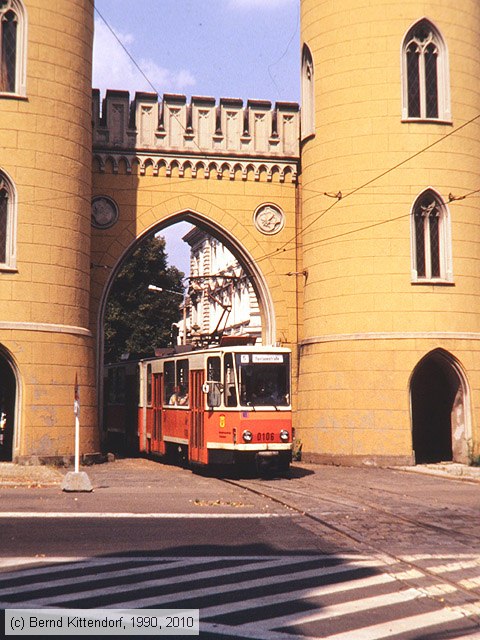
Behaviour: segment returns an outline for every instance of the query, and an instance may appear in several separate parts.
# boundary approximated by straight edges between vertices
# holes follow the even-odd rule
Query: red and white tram
[[[244,346],[221,346],[204,350],[192,351],[165,357],[141,360],[137,365],[136,386],[138,390],[138,408],[137,423],[138,451],[166,456],[181,456],[193,465],[226,465],[256,462],[257,468],[287,469],[292,459],[293,437],[290,396],[290,351],[285,348]],[[127,390],[134,377],[118,373],[118,368],[129,364],[107,366],[107,380],[105,418],[108,435],[118,435],[118,424],[125,430],[125,441],[130,441],[128,424],[118,416],[122,399],[130,395]],[[115,394],[112,390],[117,379],[123,386],[123,393]],[[117,408],[108,401],[117,395]],[[132,414],[125,406],[125,414]]]

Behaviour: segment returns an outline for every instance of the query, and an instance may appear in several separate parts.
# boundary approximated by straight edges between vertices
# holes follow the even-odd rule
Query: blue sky
[[[132,98],[135,91],[156,91],[161,95],[165,93],[211,96],[216,98],[229,97],[278,101],[299,101],[299,67],[300,63],[299,42],[299,0],[133,0],[96,0],[93,85],[104,93],[107,88],[129,90]],[[165,233],[170,261],[185,271],[188,267],[188,251],[183,248],[179,237],[187,230],[185,226],[166,229]],[[107,27],[100,14],[122,42],[144,74],[139,71]]]
[[[228,97],[299,101],[299,0],[134,0],[95,0],[96,10],[95,21],[94,72],[93,85],[103,90],[107,88],[152,91],[151,87],[128,59],[99,16],[102,15],[124,44],[160,94],[176,92],[188,95],[206,95],[218,98]]]

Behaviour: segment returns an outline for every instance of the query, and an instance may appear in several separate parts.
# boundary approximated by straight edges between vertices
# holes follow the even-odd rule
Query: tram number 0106
[[[273,442],[275,438],[275,436],[273,432],[266,432],[264,433],[257,433],[257,434],[256,438],[258,442]]]

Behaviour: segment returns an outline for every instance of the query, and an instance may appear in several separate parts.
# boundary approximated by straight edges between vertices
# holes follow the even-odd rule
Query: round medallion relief
[[[100,196],[93,198],[92,203],[91,215],[92,225],[97,228],[102,229],[108,228],[114,225],[118,218],[118,208],[114,200],[106,196]]]
[[[254,223],[257,229],[263,234],[272,235],[277,233],[283,229],[285,222],[285,217],[283,211],[275,205],[271,204],[264,204],[257,208],[254,214]]]

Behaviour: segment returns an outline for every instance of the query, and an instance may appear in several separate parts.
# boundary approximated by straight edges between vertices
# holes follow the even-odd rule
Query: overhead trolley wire
[[[315,224],[342,201],[358,193],[387,175],[403,166],[412,160],[430,150],[452,136],[457,134],[468,126],[480,119],[480,113],[470,119],[414,153],[351,190],[344,192],[340,189],[336,194],[332,194],[302,187],[303,192],[335,197],[337,199],[322,211],[312,220],[281,246],[250,263],[257,264],[278,255],[283,252],[291,251],[296,248],[296,242],[303,233]],[[95,11],[118,42],[129,58],[157,95],[160,93],[130,52],[122,42],[100,11],[95,6]],[[308,245],[333,240],[337,238],[403,218],[407,217],[411,214],[405,214],[393,219],[388,219],[326,238]],[[461,196],[449,198],[448,202],[466,199],[480,192],[479,188]],[[289,41],[284,53],[280,60],[285,56],[296,33],[296,29]],[[179,118],[175,115],[182,129],[187,132]],[[202,157],[209,161],[210,156],[202,152]],[[195,146],[202,151],[195,141]]]

